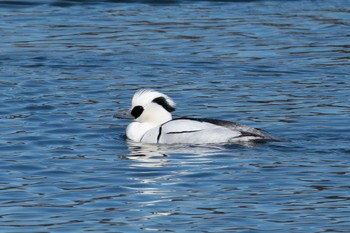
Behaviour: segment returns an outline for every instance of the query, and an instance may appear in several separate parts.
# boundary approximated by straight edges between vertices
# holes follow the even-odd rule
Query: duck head
[[[156,91],[149,89],[141,89],[136,92],[133,97],[132,101],[131,114],[134,118],[136,122],[143,123],[151,123],[155,125],[160,125],[166,122],[171,120],[172,118],[171,112],[175,111],[175,102],[171,98],[166,95]]]

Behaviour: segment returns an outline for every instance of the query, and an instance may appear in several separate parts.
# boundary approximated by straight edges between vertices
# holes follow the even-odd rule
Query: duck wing
[[[258,140],[267,140],[271,138],[257,129],[240,124],[227,121],[211,119],[187,118],[179,118],[167,122],[158,127],[151,130],[146,133],[141,140],[142,142],[155,143],[164,143],[168,144],[181,143],[199,144],[208,143],[221,143],[234,142]]]
[[[191,119],[199,121],[206,122],[216,125],[224,127],[241,132],[242,135],[248,136],[252,136],[261,137],[262,140],[276,140],[276,139],[269,135],[267,133],[260,129],[252,127],[242,124],[234,122],[223,120],[212,119],[204,118],[183,118],[186,119]]]

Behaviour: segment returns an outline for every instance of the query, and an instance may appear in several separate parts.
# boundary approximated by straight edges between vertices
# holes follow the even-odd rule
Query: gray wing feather
[[[245,136],[260,137],[261,140],[277,140],[263,131],[257,128],[255,128],[242,124],[234,122],[223,120],[204,118],[178,118],[181,119],[186,119],[198,121],[202,122],[206,122],[212,124],[228,128],[232,130],[238,131],[241,133],[241,137]]]

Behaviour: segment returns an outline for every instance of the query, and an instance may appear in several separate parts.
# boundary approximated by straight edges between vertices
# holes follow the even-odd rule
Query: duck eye
[[[131,114],[136,120],[140,115],[141,115],[144,110],[145,109],[141,106],[136,106],[132,109]]]

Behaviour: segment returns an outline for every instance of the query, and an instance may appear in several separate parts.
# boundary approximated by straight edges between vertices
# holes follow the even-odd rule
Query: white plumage
[[[126,132],[128,138],[135,142],[154,143],[173,144],[177,143],[196,144],[219,143],[233,143],[257,141],[277,140],[258,129],[241,124],[227,121],[211,119],[184,118],[172,119],[171,112],[175,110],[175,103],[171,98],[166,95],[156,91],[148,89],[143,89],[136,92],[133,97],[132,102],[131,114],[136,120],[128,125]]]

